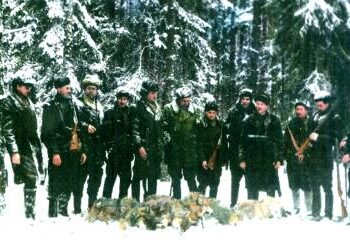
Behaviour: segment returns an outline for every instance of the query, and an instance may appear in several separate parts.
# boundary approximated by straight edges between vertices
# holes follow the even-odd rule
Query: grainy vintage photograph
[[[24,0],[1,0],[0,8],[0,244],[44,244],[127,243],[175,244],[184,242],[213,244],[219,242],[258,244],[322,244],[348,240],[350,221],[350,170],[350,0]]]

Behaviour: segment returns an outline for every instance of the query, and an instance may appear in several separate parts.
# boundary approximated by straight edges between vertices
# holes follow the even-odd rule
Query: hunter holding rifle
[[[117,89],[115,105],[110,109],[106,111],[103,121],[103,132],[106,149],[108,153],[108,159],[106,165],[106,176],[103,189],[103,197],[107,198],[111,198],[115,182],[118,175],[120,179],[119,190],[119,200],[127,196],[131,181],[131,177],[132,173],[131,168],[132,161],[134,157],[132,148],[136,133],[136,109],[134,105],[130,104],[131,94],[124,88],[120,87]]]
[[[81,120],[82,103],[71,96],[70,78],[66,77],[58,77],[51,80],[56,89],[57,93],[48,103],[44,105],[43,113],[41,137],[43,142],[48,150],[48,156],[49,160],[48,171],[49,180],[48,187],[48,193],[49,205],[48,214],[50,218],[55,217],[59,214],[63,216],[69,217],[67,207],[72,192],[76,200],[80,194],[77,185],[78,179],[81,175],[82,167],[86,160],[85,147],[83,139]]]
[[[148,196],[153,195],[157,193],[157,183],[161,173],[161,164],[163,153],[163,139],[161,118],[162,114],[160,106],[157,101],[159,87],[158,83],[151,81],[143,81],[140,92],[141,98],[138,102],[136,107],[137,109],[137,135],[135,147],[136,154],[135,159],[135,163],[133,168],[132,191],[132,197],[139,200],[140,196],[140,182],[142,182],[144,193],[144,199]]]
[[[88,157],[86,164],[82,165],[83,169],[80,171],[81,175],[78,180],[78,195],[74,201],[74,213],[77,214],[81,213],[81,200],[85,183],[88,175],[87,189],[88,196],[88,209],[90,209],[97,197],[101,183],[103,172],[102,168],[104,163],[105,157],[104,141],[102,139],[102,129],[101,127],[104,114],[104,109],[98,98],[98,90],[102,84],[102,82],[97,74],[92,75],[88,74],[82,81],[83,95],[78,99],[83,103],[81,123],[85,137],[86,148]]]
[[[308,161],[307,152],[300,153],[300,147],[305,141],[308,137],[308,120],[309,103],[301,101],[298,101],[294,106],[295,113],[295,117],[290,120],[285,130],[284,135],[284,146],[285,156],[287,164],[287,172],[288,176],[289,186],[292,191],[292,195],[294,208],[294,213],[299,215],[300,209],[300,190],[304,191],[304,198],[306,210],[307,214],[311,214],[312,196],[310,178],[310,167]]]
[[[198,178],[199,185],[197,190],[205,196],[207,186],[210,186],[209,198],[216,198],[222,170],[222,167],[225,166],[227,161],[225,155],[227,152],[227,147],[226,138],[223,134],[223,122],[218,117],[218,104],[214,101],[205,103],[205,109],[204,116],[199,124],[197,140],[199,167]]]
[[[316,104],[317,110],[311,118],[309,122],[309,138],[311,146],[310,147],[310,170],[312,191],[313,195],[312,204],[312,210],[313,220],[319,221],[323,218],[320,216],[321,206],[321,198],[320,187],[322,186],[323,190],[325,193],[325,217],[331,220],[333,217],[333,196],[332,187],[333,159],[332,149],[337,139],[341,139],[343,135],[343,129],[344,129],[342,121],[340,117],[335,111],[336,108],[332,105],[333,98],[329,92],[325,91],[319,91],[314,96],[314,100]]]
[[[263,191],[267,192],[267,195],[273,197],[275,196],[276,191],[280,192],[279,183],[278,171],[283,161],[283,135],[279,118],[268,111],[270,99],[268,95],[264,93],[260,93],[255,98],[256,111],[245,120],[243,124],[242,141],[240,152],[240,167],[246,172],[246,186],[248,190],[248,199],[253,200],[259,200],[259,191]]]

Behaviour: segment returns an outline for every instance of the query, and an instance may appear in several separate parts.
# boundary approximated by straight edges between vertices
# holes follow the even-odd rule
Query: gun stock
[[[219,146],[217,145],[214,150],[209,160],[208,161],[208,168],[212,170],[215,168],[217,162],[217,158]]]

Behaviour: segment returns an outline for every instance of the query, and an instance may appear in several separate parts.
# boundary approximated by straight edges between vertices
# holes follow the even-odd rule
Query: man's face
[[[95,98],[95,97],[97,94],[97,87],[93,85],[87,85],[89,86],[85,87],[84,92],[87,97],[91,99]]]
[[[210,111],[206,111],[205,113],[208,120],[211,121],[215,120],[215,119],[217,116],[217,111],[213,110],[208,110]]]
[[[300,119],[305,119],[307,117],[308,111],[304,106],[300,105],[299,105],[295,107],[295,112],[296,116]]]
[[[316,107],[317,107],[319,111],[325,111],[329,106],[329,104],[324,102],[325,101],[316,101]]]
[[[16,86],[17,93],[23,96],[27,97],[31,90],[31,86],[26,84],[21,84]]]
[[[57,89],[58,94],[59,94],[64,97],[66,97],[66,98],[70,96],[71,92],[71,86],[69,85],[65,85],[65,86],[58,88]]]
[[[147,95],[147,100],[152,103],[156,101],[158,96],[158,92],[156,91],[149,91]]]
[[[259,114],[264,115],[266,112],[268,108],[268,107],[269,106],[264,103],[260,101],[256,101],[255,104],[256,109]]]
[[[179,101],[180,107],[182,107],[184,109],[188,109],[191,102],[191,97],[184,97],[186,98],[181,98]]]
[[[250,97],[242,97],[240,101],[241,105],[245,108],[247,108],[249,105],[251,101]]]
[[[124,96],[119,97],[117,98],[117,102],[118,106],[122,108],[128,105],[128,101],[129,101],[128,97]]]

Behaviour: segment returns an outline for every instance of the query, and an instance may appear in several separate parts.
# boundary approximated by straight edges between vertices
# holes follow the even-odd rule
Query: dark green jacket
[[[1,148],[0,153],[3,157],[3,146],[6,145],[6,147],[9,153],[10,154],[18,152],[18,149],[13,132],[12,125],[12,121],[9,117],[10,115],[11,114],[7,113],[7,119],[4,115],[3,110],[3,106],[5,103],[4,99],[1,99],[0,104],[1,104],[0,111],[0,143]]]
[[[169,140],[166,154],[167,164],[174,164],[179,166],[188,167],[196,167],[198,162],[197,151],[196,142],[197,144],[197,133],[201,112],[191,104],[188,111],[183,110],[177,105],[176,101],[171,102],[164,107],[163,116],[163,126],[166,137]]]

